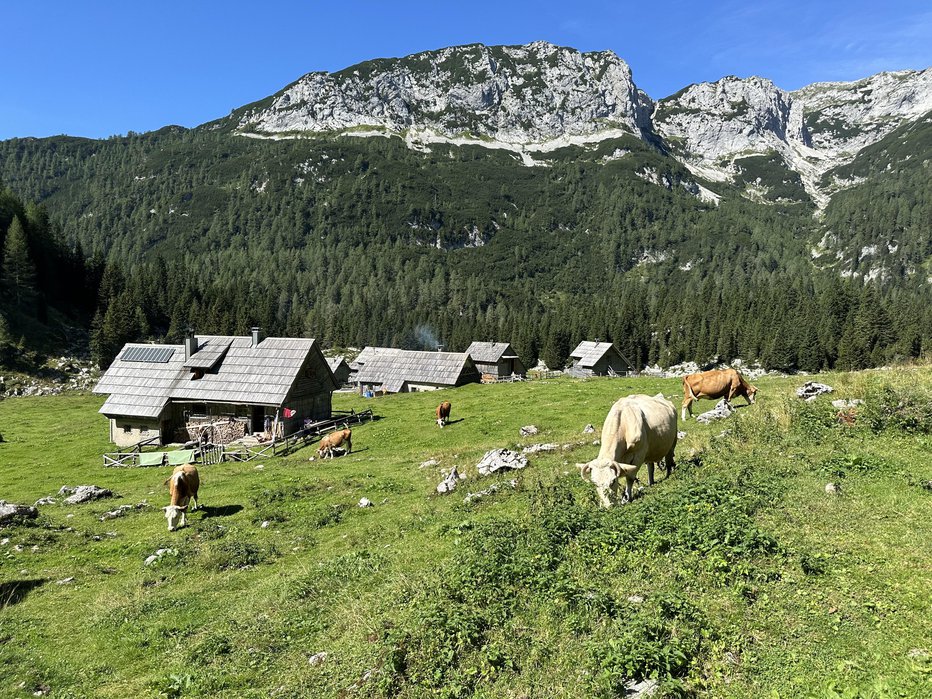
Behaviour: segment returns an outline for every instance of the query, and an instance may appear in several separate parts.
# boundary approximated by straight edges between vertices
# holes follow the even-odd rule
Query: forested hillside
[[[928,126],[892,135],[841,174],[861,184],[836,195],[821,219],[804,203],[752,202],[735,187],[710,183],[722,197],[718,204],[702,200],[687,186],[695,178],[661,149],[631,136],[552,152],[540,166],[528,167],[513,153],[474,146],[435,145],[428,153],[408,148],[400,138],[319,137],[276,141],[235,136],[218,124],[187,130],[175,127],[100,141],[62,137],[0,141],[0,177],[9,189],[5,201],[37,201],[17,207],[44,295],[78,311],[98,296],[91,341],[95,355],[105,366],[125,340],[176,339],[187,325],[205,333],[240,333],[257,323],[273,334],[313,336],[333,346],[379,344],[416,348],[419,328],[427,328],[450,350],[463,350],[474,339],[509,340],[529,363],[540,357],[557,366],[580,339],[612,339],[637,365],[740,357],[780,369],[856,368],[921,355],[932,343],[932,307],[928,282],[932,220],[928,159],[900,158],[891,146],[906,141],[928,154]],[[23,298],[12,293],[6,270],[4,308],[8,322],[23,322]],[[836,249],[862,249],[853,276]],[[16,239],[14,215],[2,215],[0,225],[8,243]],[[60,231],[65,247],[45,239],[50,230]],[[824,247],[827,235],[850,245]],[[84,254],[99,256],[89,267]]]

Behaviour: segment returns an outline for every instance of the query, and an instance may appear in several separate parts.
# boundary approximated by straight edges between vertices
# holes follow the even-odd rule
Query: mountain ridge
[[[821,182],[826,172],[851,162],[858,153],[906,122],[932,111],[932,70],[883,72],[852,82],[819,82],[794,91],[784,91],[767,78],[726,76],[717,81],[692,84],[666,98],[655,101],[635,84],[629,65],[612,51],[582,52],[540,41],[521,46],[489,46],[474,44],[429,51],[392,59],[374,59],[333,73],[311,72],[252,107],[236,110],[226,121],[235,133],[258,138],[301,138],[327,133],[349,136],[400,136],[411,148],[424,150],[437,143],[503,148],[518,153],[527,166],[544,164],[534,155],[570,145],[588,145],[629,133],[663,148],[705,182],[734,182],[741,157],[778,154],[787,170],[798,175],[806,195],[822,210],[839,184],[827,189]]]

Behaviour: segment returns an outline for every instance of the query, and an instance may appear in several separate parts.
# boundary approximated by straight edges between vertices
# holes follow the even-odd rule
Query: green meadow
[[[629,393],[664,393],[680,408],[679,379],[558,379],[367,399],[337,393],[334,408],[372,408],[379,419],[353,428],[353,454],[312,462],[313,446],[284,457],[200,467],[202,509],[188,516],[188,527],[169,533],[163,513],[169,468],[104,469],[101,454],[111,450],[98,396],[83,394],[4,400],[0,405],[0,499],[27,505],[50,495],[58,502],[40,506],[38,519],[0,528],[0,697],[327,697],[478,698],[623,697],[631,681],[657,679],[656,696],[765,697],[932,697],[932,369],[924,367],[812,377],[834,386],[835,393],[807,404],[794,396],[804,377],[762,378],[757,403],[714,425],[681,424],[675,473],[648,488],[643,470],[638,498],[611,511],[597,508],[594,486],[582,481],[574,464],[594,457],[602,421],[614,400]],[[536,453],[522,471],[479,477],[475,465],[488,449],[556,442],[559,451]],[[71,507],[56,495],[61,485],[110,487],[116,497]],[[454,466],[466,476],[453,493],[435,493],[444,471]],[[829,403],[834,397],[866,400],[844,421]],[[441,430],[432,419],[440,399],[452,401],[452,424]],[[119,518],[100,520],[105,511],[142,503]],[[466,503],[465,496],[494,486],[499,490]],[[537,425],[536,436],[520,437],[521,425]],[[169,550],[148,566],[145,560],[162,548]]]

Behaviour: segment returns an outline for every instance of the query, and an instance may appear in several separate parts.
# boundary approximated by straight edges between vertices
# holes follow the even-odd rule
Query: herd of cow
[[[603,424],[598,457],[588,462],[576,464],[582,477],[595,485],[600,503],[604,507],[610,507],[618,501],[618,478],[625,478],[624,501],[631,501],[638,472],[643,464],[647,464],[649,485],[654,485],[655,466],[662,462],[669,477],[674,467],[674,453],[678,436],[677,415],[673,404],[661,394],[654,396],[635,394],[620,398],[611,408]],[[692,403],[702,398],[731,400],[737,396],[744,397],[748,404],[754,404],[757,388],[748,383],[735,369],[709,371],[688,375],[683,378],[684,399],[681,408],[683,422],[691,413]],[[190,506],[196,510],[199,479],[196,467],[190,464],[176,467],[166,483],[170,492],[170,504],[164,509],[169,531],[185,525],[185,514]],[[347,428],[324,435],[317,451],[319,457],[333,457],[336,448],[351,453],[351,430]],[[436,409],[436,422],[442,429],[449,419],[452,404],[443,400]]]

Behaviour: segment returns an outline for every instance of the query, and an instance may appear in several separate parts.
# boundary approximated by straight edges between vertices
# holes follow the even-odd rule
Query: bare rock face
[[[493,141],[508,145],[545,144],[623,132],[642,136],[649,131],[653,101],[635,86],[629,66],[611,51],[584,53],[541,41],[522,46],[486,46],[479,44],[446,48],[401,58],[369,61],[335,73],[311,72],[273,97],[270,104],[240,113],[236,129],[242,133],[269,136],[299,132],[370,131],[387,134],[405,134],[426,142],[457,139],[481,144]]]
[[[38,515],[38,511],[35,507],[10,503],[4,500],[0,500],[0,525],[23,519],[35,519]]]

